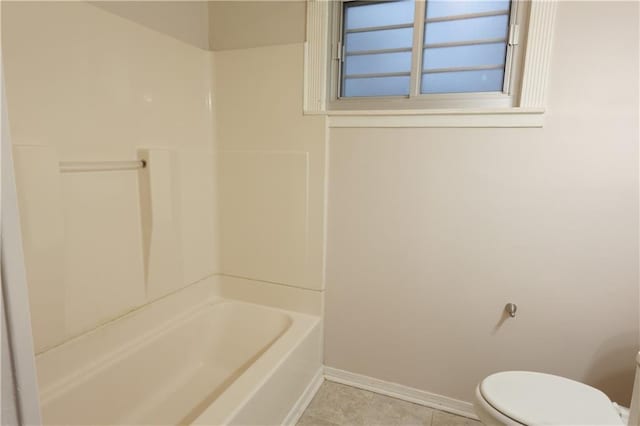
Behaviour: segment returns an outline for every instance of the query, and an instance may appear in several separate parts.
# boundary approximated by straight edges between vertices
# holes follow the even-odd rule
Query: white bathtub
[[[282,424],[294,404],[313,380],[321,365],[321,325],[318,317],[246,303],[221,299],[211,294],[203,287],[188,290],[193,294],[173,295],[37,356],[36,360],[41,391],[41,405],[45,424],[93,425],[100,424],[142,424],[165,425],[190,424]]]

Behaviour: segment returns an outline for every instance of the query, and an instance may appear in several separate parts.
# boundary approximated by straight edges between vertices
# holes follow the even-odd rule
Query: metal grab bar
[[[85,161],[81,162],[75,161],[64,161],[59,163],[60,172],[77,172],[100,171],[111,171],[132,170],[145,168],[147,164],[145,160],[139,160],[137,161],[101,161],[97,162]]]

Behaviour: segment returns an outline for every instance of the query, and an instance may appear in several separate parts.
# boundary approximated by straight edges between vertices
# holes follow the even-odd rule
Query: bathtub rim
[[[87,359],[85,363],[71,371],[67,374],[41,387],[40,396],[41,405],[46,405],[73,387],[79,385],[101,373],[148,344],[153,344],[154,340],[181,327],[200,316],[206,315],[209,310],[219,308],[223,309],[227,306],[239,305],[264,310],[272,311],[285,316],[287,320],[287,324],[279,334],[271,345],[275,344],[279,338],[283,336],[293,324],[294,320],[289,312],[276,309],[271,310],[264,306],[231,299],[225,299],[214,297],[197,304],[171,317],[167,317],[165,321],[159,323],[155,326],[123,342],[112,350],[94,358]],[[96,329],[93,338],[98,338],[100,331]],[[59,345],[60,352],[70,349]],[[77,345],[82,345],[83,341],[79,341]]]
[[[264,308],[288,314],[292,319],[292,324],[282,335],[209,406],[199,414],[191,424],[196,425],[223,425],[230,424],[239,413],[278,371],[283,365],[289,361],[290,357],[303,342],[322,325],[322,317],[261,305],[256,305]]]
[[[37,355],[37,360],[46,363],[49,370],[55,370],[56,360],[61,360],[71,366],[67,374],[61,376],[52,371],[48,371],[48,381],[41,383],[40,392],[41,407],[50,403],[70,389],[98,374],[142,347],[170,331],[180,327],[190,320],[217,306],[238,305],[269,312],[286,315],[290,322],[287,327],[271,345],[235,380],[224,390],[220,396],[196,416],[192,424],[198,424],[203,419],[218,418],[222,420],[213,424],[226,424],[241,411],[244,407],[287,360],[291,354],[321,323],[321,317],[280,308],[231,298],[223,298],[214,292],[208,290],[204,298],[194,299],[189,303],[168,303],[171,310],[168,314],[162,311],[171,295],[158,300],[99,326],[87,333],[70,339]],[[91,347],[91,340],[104,338],[106,332],[107,339],[121,340],[113,349],[96,357],[90,356],[96,349]],[[79,358],[83,364],[75,369],[72,362],[65,359],[68,351],[77,351],[81,353],[73,358]],[[144,324],[154,321],[159,314],[162,320],[145,329]],[[127,328],[132,322],[136,324],[134,331]],[[119,329],[123,329],[126,337],[121,337]],[[212,424],[208,419],[205,424]]]

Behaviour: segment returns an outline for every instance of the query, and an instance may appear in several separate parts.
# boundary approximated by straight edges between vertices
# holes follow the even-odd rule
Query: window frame
[[[329,1],[329,22],[330,64],[327,88],[327,109],[331,111],[385,110],[454,109],[512,108],[518,106],[523,70],[524,55],[526,48],[526,36],[528,29],[529,1],[511,0],[510,7],[503,89],[501,92],[476,92],[425,94],[420,92],[422,76],[422,61],[424,49],[424,30],[426,22],[426,9],[429,0],[415,0],[413,29],[412,60],[410,82],[410,92],[408,96],[340,97],[342,80],[343,46],[344,31],[343,26],[345,4],[353,2],[363,4],[377,2],[356,0]]]
[[[529,4],[527,15],[527,30],[520,33],[523,57],[520,86],[516,91],[517,100],[512,108],[468,108],[454,107],[450,108],[410,109],[401,104],[398,108],[372,109],[329,110],[329,89],[331,73],[331,31],[330,7],[333,0],[306,0],[306,37],[303,46],[303,87],[302,114],[309,116],[321,116],[327,128],[540,128],[544,126],[545,112],[553,51],[555,27],[559,0],[519,0]]]

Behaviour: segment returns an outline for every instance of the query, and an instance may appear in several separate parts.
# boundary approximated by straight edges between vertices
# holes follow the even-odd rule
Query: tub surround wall
[[[215,53],[214,85],[216,120],[216,138],[220,151],[221,263],[224,282],[231,282],[236,279],[247,284],[247,280],[267,287],[278,286],[301,289],[305,295],[300,301],[302,307],[307,299],[316,299],[315,306],[321,306],[323,284],[325,142],[325,118],[318,116],[302,116],[302,95],[303,43],[219,51]]]
[[[274,306],[316,314],[322,311],[324,219],[325,122],[323,118],[302,116],[302,29],[285,30],[284,38],[269,31],[271,44],[293,40],[294,44],[209,52],[177,40],[179,33],[162,21],[164,11],[179,6],[137,2],[126,5],[74,3],[4,3],[3,47],[7,62],[7,85],[23,226],[37,352],[44,350],[140,306],[208,276],[222,272],[219,290],[236,298],[255,302],[264,297]],[[145,159],[149,166],[141,172],[59,173],[58,161],[128,160]],[[218,15],[235,23],[255,3],[238,7],[220,4]],[[304,7],[282,4],[266,9],[275,19],[284,13],[304,19]],[[194,11],[175,9],[177,26]],[[232,38],[221,39],[217,46],[229,49]],[[218,228],[218,210],[224,225]],[[150,14],[161,20],[149,22]]]
[[[38,353],[140,306],[217,272],[218,262],[215,198],[215,180],[210,99],[211,53],[146,28],[84,2],[3,2],[2,35],[11,135],[14,146],[17,182],[36,349]],[[148,168],[138,171],[59,173],[58,161],[84,161],[133,160],[148,159]]]
[[[139,150],[138,157],[147,163],[147,170],[138,173],[138,188],[142,234],[142,262],[144,269],[144,279],[149,297],[153,299],[169,293],[175,288],[176,283],[182,281],[182,262],[168,261],[168,259],[179,259],[182,252],[181,242],[179,236],[178,210],[174,201],[180,192],[178,185],[178,170],[171,166],[177,162],[176,156],[172,151],[166,150]]]
[[[220,156],[222,188],[220,194],[223,201],[221,205],[222,231],[222,263],[224,274],[292,285],[304,285],[307,280],[307,231],[308,205],[307,201],[308,175],[308,154],[304,151],[221,151]]]
[[[52,346],[64,340],[66,335],[65,299],[68,295],[64,283],[64,217],[61,205],[62,191],[57,156],[54,148],[31,146],[22,146],[18,147],[14,145],[14,167],[16,175],[16,184],[22,231],[23,246],[30,304],[32,329],[35,348],[37,352],[48,346]],[[28,169],[36,172],[29,173]]]

